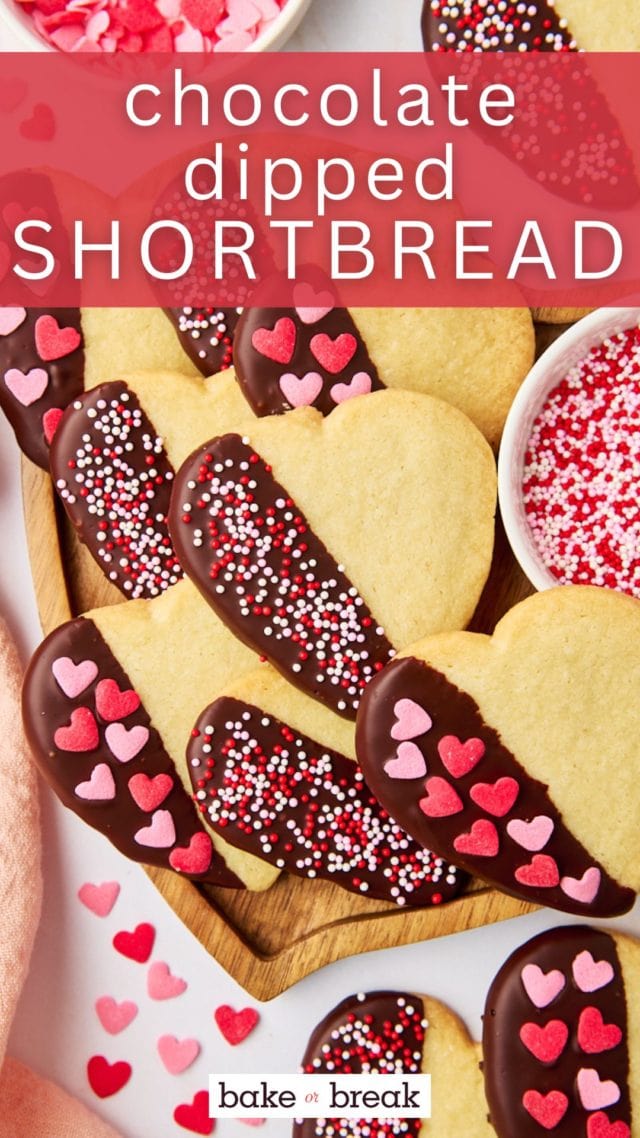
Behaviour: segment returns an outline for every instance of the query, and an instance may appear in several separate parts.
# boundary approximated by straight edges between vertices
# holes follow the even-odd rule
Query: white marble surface
[[[211,1016],[219,1003],[254,1004],[204,951],[167,908],[142,871],[119,856],[105,840],[82,825],[43,791],[45,906],[30,975],[13,1032],[12,1052],[81,1097],[129,1138],[169,1138],[186,1133],[172,1122],[173,1108],[205,1086],[208,1071],[288,1072],[296,1067],[310,1031],[320,1017],[343,996],[363,988],[399,986],[440,997],[461,1014],[477,1038],[484,995],[493,974],[512,948],[540,930],[563,920],[550,911],[431,943],[366,955],[325,968],[268,1005],[261,1006],[261,1025],[245,1043],[233,1050],[222,1041]],[[410,50],[419,46],[419,0],[317,0],[289,47],[293,48]],[[0,604],[10,619],[25,655],[36,645],[39,631],[25,547],[20,497],[18,452],[4,419],[0,423]],[[110,944],[113,933],[147,919],[158,928],[154,959],[166,960],[189,984],[188,992],[176,1000],[153,1004],[145,994],[145,968],[116,954]],[[129,1085],[115,1097],[99,1102],[87,1087],[85,1062],[94,1053],[131,1062],[134,1072]],[[179,1077],[166,1074],[155,1052],[157,1036],[167,1033],[198,1038],[204,1050],[196,1065]],[[101,1029],[92,1005],[102,994],[135,1000],[141,1009],[135,1022],[122,1035],[110,1037]],[[74,895],[83,881],[99,881],[120,880],[123,891],[110,917],[100,920],[80,906]],[[218,1123],[219,1138],[249,1138],[247,1128],[234,1120]],[[263,1129],[266,1138],[286,1138],[289,1123],[272,1123]],[[640,908],[616,924],[640,935]],[[6,51],[13,45],[0,35],[0,44]]]

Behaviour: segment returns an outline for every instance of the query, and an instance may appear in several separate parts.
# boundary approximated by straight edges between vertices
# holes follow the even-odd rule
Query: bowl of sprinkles
[[[101,52],[201,52],[210,53],[276,50],[291,36],[312,0],[5,0],[0,9],[4,22],[27,49],[39,51],[58,50],[72,53]]]
[[[509,541],[520,566],[538,591],[559,584],[602,585],[640,598],[640,308],[599,309],[570,328],[544,353],[523,383],[507,419],[499,459],[499,492],[501,512]]]

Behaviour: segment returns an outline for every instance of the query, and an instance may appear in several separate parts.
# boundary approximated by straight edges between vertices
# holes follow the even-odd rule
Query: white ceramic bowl
[[[640,307],[599,309],[578,322],[558,338],[543,354],[526,377],[513,403],[506,422],[499,454],[498,479],[500,509],[508,539],[514,554],[527,578],[538,591],[558,585],[558,581],[546,566],[535,543],[526,517],[522,487],[525,451],[534,422],[547,397],[571,368],[603,340],[640,322]]]
[[[32,19],[21,10],[21,6],[13,0],[0,0],[0,20],[10,33],[14,41],[20,45],[21,50],[40,51],[53,51],[58,50],[42,39],[36,30]],[[295,31],[313,0],[289,0],[280,15],[266,33],[260,36],[247,50],[251,52],[279,50]]]

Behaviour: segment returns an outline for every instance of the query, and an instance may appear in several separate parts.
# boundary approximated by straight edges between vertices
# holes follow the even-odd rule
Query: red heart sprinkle
[[[587,1138],[631,1138],[631,1132],[629,1126],[622,1121],[610,1122],[607,1116],[604,1112],[600,1111],[588,1117],[587,1126]]]
[[[113,679],[105,679],[98,683],[95,693],[97,711],[101,718],[107,722],[113,722],[125,718],[140,707],[140,698],[136,692],[130,689],[122,691]]]
[[[164,21],[155,4],[150,0],[127,0],[120,4],[117,10],[120,23],[132,33],[139,34],[145,31],[149,31],[162,25]]]
[[[213,1133],[215,1126],[215,1120],[209,1117],[209,1095],[205,1089],[196,1093],[190,1104],[181,1104],[175,1108],[173,1117],[176,1123],[185,1129],[197,1134],[207,1136]]]
[[[43,432],[48,445],[50,446],[63,414],[63,410],[55,407],[49,409],[43,414],[42,421]]]
[[[598,1054],[612,1049],[618,1046],[622,1038],[622,1031],[616,1024],[605,1024],[600,1010],[590,1005],[582,1011],[579,1019],[577,1037],[580,1048],[587,1054]]]
[[[19,128],[21,136],[32,141],[51,141],[56,133],[56,124],[54,115],[50,105],[39,103],[34,106],[31,117],[22,121]]]
[[[234,1046],[242,1042],[255,1028],[259,1021],[259,1014],[255,1009],[247,1008],[237,1012],[230,1006],[222,1005],[215,1010],[214,1015],[215,1022],[228,1043]]]
[[[444,736],[437,744],[438,753],[448,772],[455,778],[460,778],[467,774],[475,767],[485,754],[485,746],[481,739],[475,738],[468,739],[463,743],[457,736]]]
[[[567,1043],[569,1035],[568,1026],[561,1020],[551,1020],[543,1027],[533,1023],[526,1023],[520,1030],[520,1038],[525,1047],[533,1054],[536,1059],[545,1064],[553,1064],[562,1053]]]
[[[494,824],[487,820],[481,819],[473,824],[470,832],[459,835],[454,841],[454,848],[459,853],[477,857],[495,857],[499,849],[499,836]]]
[[[464,809],[462,801],[453,787],[448,783],[446,779],[435,776],[427,780],[425,787],[428,796],[419,801],[419,808],[426,816],[432,818],[447,817],[458,813]]]
[[[225,0],[181,0],[181,13],[192,26],[204,33],[213,32],[225,12],[226,7]]]
[[[525,1109],[534,1120],[545,1129],[550,1130],[554,1129],[565,1115],[569,1105],[569,1101],[566,1095],[559,1091],[552,1091],[545,1095],[535,1090],[528,1090],[523,1096],[522,1102]]]
[[[261,328],[252,333],[252,344],[256,351],[262,355],[278,363],[287,364],[292,360],[296,341],[296,328],[292,319],[286,317],[278,320],[272,330]]]
[[[58,728],[54,734],[54,742],[56,747],[69,752],[88,752],[96,749],[99,743],[99,734],[97,724],[93,714],[88,707],[79,707],[72,712],[69,724]]]
[[[504,817],[512,808],[519,794],[519,784],[515,779],[508,777],[498,778],[494,784],[486,783],[477,783],[470,789],[470,797],[482,809],[496,817]]]
[[[558,885],[560,878],[557,864],[554,858],[543,854],[539,854],[534,856],[531,862],[520,867],[515,872],[515,877],[518,882],[526,886],[537,888],[552,888]]]
[[[356,338],[352,334],[346,333],[341,334],[334,341],[325,333],[320,333],[312,337],[310,344],[311,352],[320,365],[331,374],[337,374],[346,368],[353,358],[358,346]]]
[[[150,923],[139,923],[132,932],[124,930],[117,933],[113,939],[113,947],[122,955],[139,963],[146,963],[151,955],[155,939],[155,929]]]
[[[129,779],[128,786],[131,796],[140,809],[146,812],[152,812],[164,801],[173,788],[173,779],[170,775],[162,773],[152,777],[144,773],[138,773]]]
[[[111,1064],[101,1055],[91,1057],[87,1064],[87,1074],[90,1087],[99,1098],[107,1098],[119,1092],[128,1082],[132,1073],[132,1069],[129,1063],[122,1061]]]
[[[203,832],[197,832],[192,837],[188,847],[174,847],[169,856],[169,861],[172,868],[177,871],[192,875],[204,874],[210,867],[213,855],[213,848],[210,836]]]
[[[35,343],[39,357],[44,361],[56,360],[67,356],[77,349],[81,341],[81,335],[74,327],[67,327],[61,328],[53,316],[47,314],[39,317],[35,325]]]

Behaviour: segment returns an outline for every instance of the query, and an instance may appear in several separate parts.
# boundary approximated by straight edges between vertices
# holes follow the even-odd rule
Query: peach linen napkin
[[[118,1138],[117,1134],[76,1100],[50,1082],[38,1076],[22,1064],[6,1056],[6,1046],[16,1007],[28,970],[32,947],[40,915],[42,889],[41,850],[36,774],[23,733],[20,705],[22,670],[14,642],[4,622],[0,617],[0,999],[0,1138]]]

